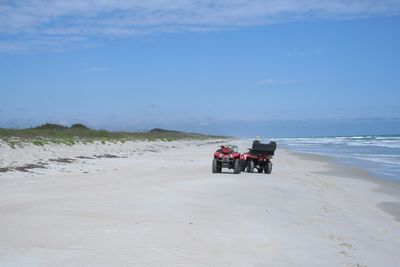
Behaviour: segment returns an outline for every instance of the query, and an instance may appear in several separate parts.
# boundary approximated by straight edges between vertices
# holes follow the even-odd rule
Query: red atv
[[[212,165],[212,172],[215,173],[221,173],[223,167],[224,168],[232,169],[234,170],[234,174],[239,174],[242,170],[242,156],[238,151],[238,150],[237,146],[233,145],[225,145],[227,146],[223,146],[214,153],[214,157]]]
[[[271,160],[274,153],[276,149],[276,142],[271,142],[268,144],[263,144],[256,140],[253,143],[252,148],[250,148],[248,152],[242,154],[242,159],[244,162],[242,165],[242,171],[246,170],[248,172],[252,173],[256,167],[258,173],[262,173],[264,170],[264,173],[269,174],[272,172],[272,164]]]

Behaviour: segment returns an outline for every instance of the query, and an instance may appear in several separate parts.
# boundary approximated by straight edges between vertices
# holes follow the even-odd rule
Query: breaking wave
[[[367,169],[378,176],[400,181],[400,136],[371,136],[320,137],[308,138],[280,138],[276,139],[278,144],[296,151],[314,153],[332,156],[342,162],[356,165]]]

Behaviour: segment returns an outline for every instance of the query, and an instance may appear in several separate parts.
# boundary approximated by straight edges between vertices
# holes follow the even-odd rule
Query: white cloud
[[[54,37],[63,37],[84,39],[89,36],[112,37],[122,37],[165,32],[184,32],[218,30],[299,20],[320,19],[347,19],[351,18],[387,15],[396,15],[400,13],[400,0],[394,0],[263,0],[147,0],[88,0],[84,1],[80,0],[34,0],[14,1],[0,0],[0,36],[6,36],[7,40],[0,44],[0,50],[22,50],[29,46],[32,41],[42,42]],[[23,40],[15,41],[16,35],[23,36]],[[49,47],[54,46],[50,42]]]

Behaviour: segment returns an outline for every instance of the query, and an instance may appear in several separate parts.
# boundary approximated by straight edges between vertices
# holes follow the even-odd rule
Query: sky
[[[374,134],[400,134],[400,1],[345,0],[307,0],[255,1],[229,0],[201,1],[184,0],[120,1],[46,1],[40,0],[8,1],[0,0],[0,127],[25,128],[48,122],[70,124],[79,122],[100,129],[138,131],[157,127],[171,129],[238,136],[296,136]]]

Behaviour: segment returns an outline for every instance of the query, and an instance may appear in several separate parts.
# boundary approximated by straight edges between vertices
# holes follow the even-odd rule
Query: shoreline
[[[400,145],[399,147],[400,136],[392,136],[378,135],[376,136],[337,136],[327,137],[287,138],[277,139],[281,146],[288,149],[302,153],[311,153],[324,156],[329,156],[335,158],[338,163],[358,167],[369,171],[372,176],[394,181],[400,182]]]
[[[400,182],[388,179],[384,177],[380,177],[371,172],[356,165],[339,162],[338,159],[333,156],[326,155],[310,152],[303,152],[295,151],[285,147],[286,148],[282,148],[295,156],[299,158],[306,158],[313,161],[325,162],[329,164],[330,170],[321,172],[329,175],[333,175],[351,179],[358,179],[364,181],[371,182],[377,185],[379,187],[372,190],[377,192],[387,194],[394,197],[398,198],[398,201],[394,202],[381,202],[376,205],[383,211],[392,216],[395,220],[400,222]]]

